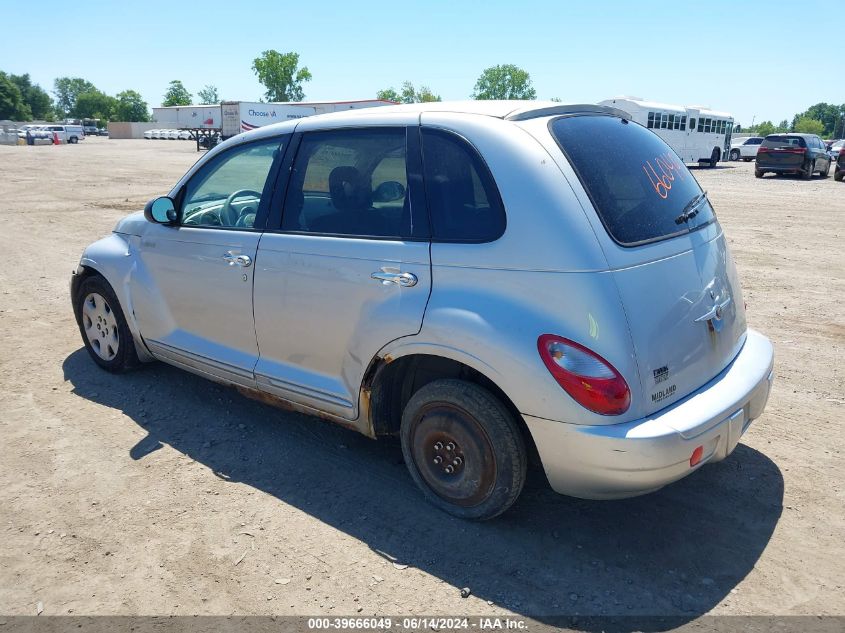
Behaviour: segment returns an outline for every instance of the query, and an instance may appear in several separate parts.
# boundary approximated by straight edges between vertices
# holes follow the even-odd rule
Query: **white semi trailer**
[[[174,106],[153,108],[153,119],[164,128],[183,129],[219,129],[221,124],[221,105],[190,105],[188,106]]]
[[[383,100],[357,100],[355,101],[318,102],[260,103],[252,102],[223,102],[221,106],[222,112],[222,128],[221,135],[225,139],[240,133],[281,121],[319,114],[362,108],[395,105],[394,102]]]
[[[153,119],[163,127],[193,130],[199,146],[207,147],[215,142],[218,136],[224,140],[238,134],[270,124],[313,115],[360,108],[394,105],[394,102],[383,100],[357,100],[355,101],[274,103],[235,101],[226,101],[218,105],[199,105],[163,107],[153,108]]]
[[[266,125],[292,119],[300,118],[317,114],[314,106],[235,101],[221,103],[221,137],[226,139],[241,133]]]

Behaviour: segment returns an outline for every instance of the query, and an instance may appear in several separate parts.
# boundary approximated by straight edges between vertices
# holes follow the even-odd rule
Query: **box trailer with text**
[[[236,135],[262,126],[287,120],[310,116],[316,113],[315,108],[310,106],[253,102],[232,101],[221,103],[221,137],[226,139]]]

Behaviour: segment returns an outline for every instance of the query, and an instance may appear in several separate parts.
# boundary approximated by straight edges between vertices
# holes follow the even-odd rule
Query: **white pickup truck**
[[[58,134],[59,140],[62,143],[66,143],[75,144],[84,139],[85,136],[82,125],[64,124],[49,124],[40,127],[40,129],[45,130],[49,132]]]

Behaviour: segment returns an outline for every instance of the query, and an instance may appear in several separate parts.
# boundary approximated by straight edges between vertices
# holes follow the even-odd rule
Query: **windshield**
[[[550,124],[551,133],[569,160],[590,198],[604,226],[613,239],[624,245],[631,246],[670,237],[704,226],[715,219],[715,212],[695,179],[674,151],[659,137],[642,126],[616,117],[591,115],[564,117],[553,120]]]

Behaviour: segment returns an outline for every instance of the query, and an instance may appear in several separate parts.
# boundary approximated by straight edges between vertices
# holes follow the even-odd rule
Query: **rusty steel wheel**
[[[401,430],[402,448],[411,475],[430,501],[440,508],[458,517],[472,519],[488,519],[502,513],[516,500],[524,483],[527,459],[523,437],[510,411],[490,392],[475,384],[458,380],[447,379],[430,382],[414,394],[404,411]]]

